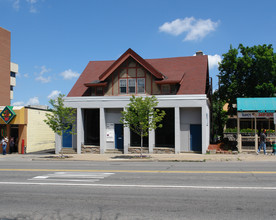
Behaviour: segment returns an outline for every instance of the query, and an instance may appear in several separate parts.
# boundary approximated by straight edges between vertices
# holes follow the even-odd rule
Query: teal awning
[[[237,98],[237,111],[276,111],[276,97],[272,97],[270,98]]]

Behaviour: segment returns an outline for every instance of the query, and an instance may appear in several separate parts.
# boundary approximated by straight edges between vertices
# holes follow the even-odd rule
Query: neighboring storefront
[[[137,153],[140,145],[140,138],[120,123],[121,113],[128,103],[131,95],[140,96],[156,96],[159,102],[158,107],[166,112],[166,116],[162,122],[164,128],[159,128],[154,131],[150,132],[148,137],[144,138],[144,152],[149,153],[167,153],[196,152],[205,153],[209,145],[210,131],[210,103],[209,99],[212,89],[208,67],[208,57],[201,52],[197,52],[197,56],[155,59],[144,59],[134,52],[131,48],[115,61],[91,61],[87,66],[70,92],[65,99],[65,105],[77,109],[76,134],[71,136],[66,133],[62,137],[57,139],[56,152],[60,152],[63,148],[71,148],[77,151],[77,153],[105,153],[110,150],[118,150],[124,153]]]
[[[275,96],[270,98],[237,98],[237,124],[238,148],[240,152],[244,150],[248,150],[257,151],[259,143],[259,135],[262,129],[266,129],[269,142],[270,141],[276,141],[276,100]],[[243,128],[247,128],[248,132],[242,134],[240,131],[241,126]]]
[[[10,145],[8,143],[7,152],[14,153],[22,153],[23,149],[25,152],[23,153],[29,153],[42,151],[49,150],[54,150],[55,146],[55,135],[54,133],[43,120],[46,119],[45,113],[50,112],[46,109],[32,107],[14,106],[2,106],[0,109],[1,114],[0,123],[0,132],[1,140],[3,136],[8,136],[9,140],[14,139],[15,143],[14,149],[10,149]],[[2,154],[2,147],[0,151]]]

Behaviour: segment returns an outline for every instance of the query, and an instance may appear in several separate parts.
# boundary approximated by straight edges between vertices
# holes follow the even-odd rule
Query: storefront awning
[[[276,97],[273,97],[269,98],[237,98],[237,111],[258,111],[271,112],[275,112],[276,110]]]

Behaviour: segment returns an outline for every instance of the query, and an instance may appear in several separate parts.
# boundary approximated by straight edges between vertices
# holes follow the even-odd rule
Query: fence
[[[238,137],[238,142],[237,140],[238,146],[238,151],[241,152],[246,151],[257,152],[259,145],[259,138],[257,134],[255,135],[249,136],[245,136],[241,134],[239,134]],[[271,136],[267,137],[266,146],[267,151],[272,150],[272,144],[271,146],[270,142],[276,141],[276,136],[272,135],[274,136]]]

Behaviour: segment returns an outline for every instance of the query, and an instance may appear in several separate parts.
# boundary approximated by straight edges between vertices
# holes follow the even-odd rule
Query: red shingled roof
[[[147,65],[147,67],[154,68],[149,72],[156,71],[155,74],[162,74],[168,78],[161,80],[169,83],[173,81],[180,83],[180,87],[177,94],[206,94],[206,81],[209,77],[208,68],[208,55],[200,55],[198,56],[180,57],[170,58],[152,59],[148,59],[138,58],[137,62],[143,60],[143,66]],[[69,93],[67,97],[75,97],[82,96],[88,88],[83,84],[92,82],[100,79],[104,79],[108,76],[121,64],[123,59],[119,60],[122,57],[128,57],[125,52],[118,60],[112,61],[90,61],[81,75]]]

